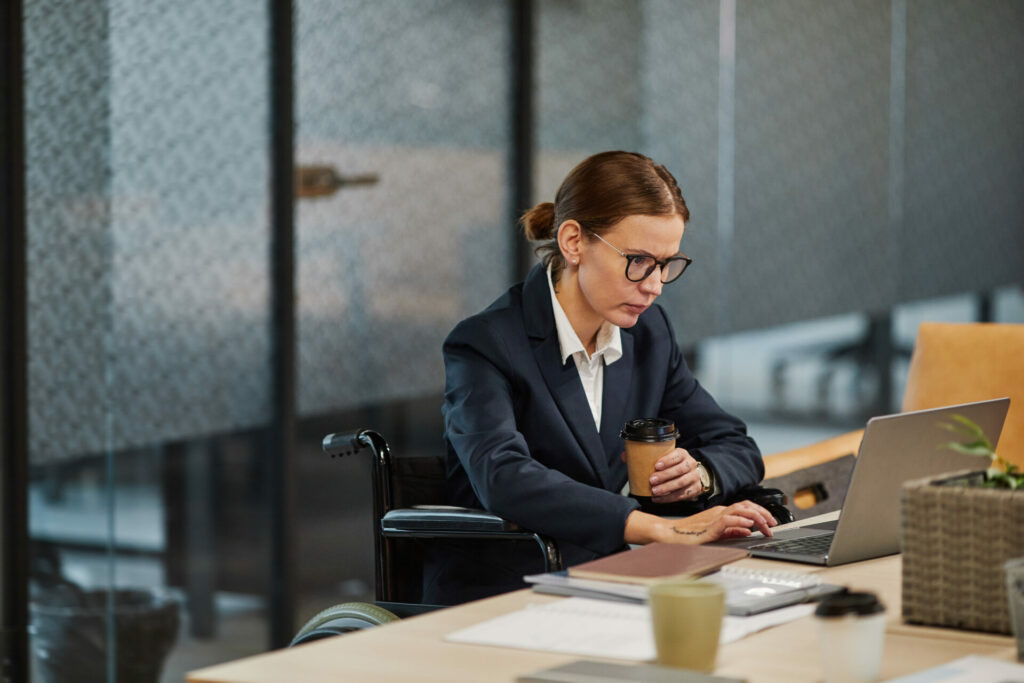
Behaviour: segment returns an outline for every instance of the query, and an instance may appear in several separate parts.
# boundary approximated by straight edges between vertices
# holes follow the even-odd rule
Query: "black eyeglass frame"
[[[626,279],[632,282],[641,282],[647,279],[656,267],[660,267],[660,279],[663,284],[668,284],[677,280],[687,269],[692,264],[693,260],[681,252],[674,256],[663,260],[659,260],[648,254],[628,254],[613,245],[591,229],[587,228],[589,232],[602,242],[616,251],[627,260],[625,271]],[[640,259],[651,259],[653,263],[646,270],[643,276],[639,278],[630,277],[629,272],[633,262]],[[683,266],[679,273],[670,279],[665,281],[664,277],[668,266],[672,262],[683,262]]]

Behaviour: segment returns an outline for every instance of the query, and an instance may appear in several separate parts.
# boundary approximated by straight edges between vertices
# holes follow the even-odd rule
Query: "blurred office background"
[[[693,215],[682,246],[695,265],[661,297],[696,372],[724,406],[746,419],[766,454],[842,432],[898,407],[917,324],[924,320],[1024,322],[1024,3],[1019,0],[771,0],[292,0],[291,4],[242,0],[20,0],[24,67],[28,523],[35,581],[57,562],[68,579],[87,589],[150,588],[180,604],[181,622],[162,680],[180,681],[184,671],[281,646],[281,637],[327,604],[372,597],[369,462],[327,460],[318,447],[324,433],[359,427],[377,428],[402,455],[441,451],[442,340],[451,326],[497,297],[531,262],[513,219],[528,203],[552,199],[560,179],[578,161],[597,150],[628,149],[648,153],[676,174]],[[361,177],[361,182],[295,196],[293,244],[276,243],[272,192],[275,95],[292,90],[296,173]],[[291,12],[292,83],[274,82],[273,6]],[[281,250],[294,253],[294,331],[276,326]],[[295,353],[291,414],[283,415],[273,389],[285,348]],[[282,420],[295,426],[284,454],[275,436]]]

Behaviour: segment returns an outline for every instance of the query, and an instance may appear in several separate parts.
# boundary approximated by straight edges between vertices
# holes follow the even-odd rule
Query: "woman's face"
[[[662,261],[678,253],[685,226],[680,215],[664,216],[637,215],[626,217],[601,236],[607,244],[589,234],[580,247],[578,278],[584,301],[597,316],[623,328],[629,328],[636,324],[638,318],[662,292],[661,269],[656,267],[644,281],[634,282],[626,278],[627,259],[609,245],[627,254],[645,254]]]

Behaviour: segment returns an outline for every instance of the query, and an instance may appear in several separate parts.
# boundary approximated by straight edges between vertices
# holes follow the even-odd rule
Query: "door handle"
[[[332,166],[299,166],[295,168],[294,189],[296,198],[310,198],[330,196],[343,187],[366,185],[373,185],[379,182],[379,175],[375,173],[348,175],[341,175]]]

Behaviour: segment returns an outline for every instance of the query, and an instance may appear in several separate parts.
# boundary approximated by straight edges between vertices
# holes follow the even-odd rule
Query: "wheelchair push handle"
[[[362,438],[363,430],[358,430],[353,432],[342,432],[332,433],[325,436],[322,441],[322,450],[332,458],[354,455],[367,446]]]
[[[386,441],[379,433],[368,429],[359,429],[354,431],[331,433],[324,437],[322,441],[322,450],[332,458],[354,455],[367,448],[373,456],[384,465],[390,460],[390,450]]]

